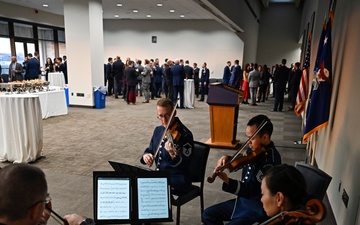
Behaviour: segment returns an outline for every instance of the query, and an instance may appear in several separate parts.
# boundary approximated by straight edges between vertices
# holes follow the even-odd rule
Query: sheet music
[[[167,178],[137,178],[138,186],[138,207],[139,219],[150,219],[169,218],[169,198],[168,200],[169,192]]]
[[[104,177],[98,179],[98,188],[97,192],[98,200],[97,215],[98,219],[130,219],[130,178],[116,178]]]

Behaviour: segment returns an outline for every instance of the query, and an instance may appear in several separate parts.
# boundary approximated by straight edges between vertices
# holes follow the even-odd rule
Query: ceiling
[[[103,0],[103,18],[106,19],[216,19],[213,13],[206,10],[198,4],[199,0]],[[30,7],[40,11],[44,11],[56,14],[63,15],[63,0],[0,0],[0,1],[12,4],[20,5],[26,7]],[[262,0],[265,7],[270,3],[287,2],[295,3],[301,0]],[[163,6],[157,6],[160,2]],[[139,12],[132,12],[136,9]],[[42,6],[46,3],[47,7]],[[201,1],[205,3],[209,1]],[[174,12],[170,12],[170,10],[174,10]],[[121,7],[116,5],[121,4]]]

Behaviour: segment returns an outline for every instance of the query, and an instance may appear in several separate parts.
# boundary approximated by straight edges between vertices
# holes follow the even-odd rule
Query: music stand
[[[129,165],[124,163],[116,162],[112,161],[108,161],[111,166],[112,166],[115,171],[122,172],[138,172],[142,171],[143,172],[145,171],[150,172],[154,171],[149,168],[145,168],[145,167]]]

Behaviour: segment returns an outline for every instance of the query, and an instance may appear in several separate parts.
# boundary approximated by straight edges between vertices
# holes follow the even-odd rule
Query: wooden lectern
[[[240,141],[236,139],[239,105],[243,98],[243,91],[238,90],[231,87],[222,83],[214,83],[210,85],[207,101],[210,107],[210,118],[211,138],[205,143],[213,147],[236,148]]]

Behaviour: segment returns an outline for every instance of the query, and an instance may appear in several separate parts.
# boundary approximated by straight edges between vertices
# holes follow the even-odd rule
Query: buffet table
[[[195,104],[194,105],[195,99],[194,84],[194,80],[192,79],[185,79],[184,82],[184,107],[187,108],[194,108]]]
[[[65,86],[65,81],[64,74],[61,72],[55,72],[51,73],[48,73],[48,80],[52,86],[56,86],[63,87]]]
[[[0,161],[10,161],[16,163],[27,163],[35,160],[41,156],[43,141],[43,134],[42,115],[39,97],[38,95],[21,94],[17,95],[13,94],[5,94],[1,93],[0,98]]]
[[[64,115],[68,114],[68,109],[66,103],[65,93],[64,90],[57,90],[53,91],[49,91],[34,93],[31,94],[39,96],[41,108],[42,116],[43,120],[44,119],[54,116],[57,116]]]

